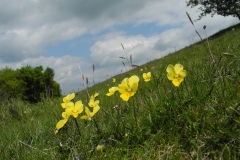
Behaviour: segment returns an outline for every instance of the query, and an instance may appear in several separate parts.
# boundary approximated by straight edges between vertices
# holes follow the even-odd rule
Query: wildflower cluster
[[[55,135],[58,131],[58,130],[62,128],[68,121],[71,116],[72,116],[75,118],[77,118],[85,109],[85,115],[81,116],[81,119],[90,120],[99,110],[100,109],[99,104],[99,100],[95,100],[95,99],[98,95],[98,93],[95,93],[92,97],[91,95],[90,100],[88,104],[92,109],[92,113],[90,110],[87,106],[84,106],[81,100],[75,102],[75,104],[72,100],[75,98],[75,94],[73,92],[72,94],[68,94],[67,96],[63,98],[63,102],[61,105],[64,110],[65,108],[65,110],[62,114],[63,119],[58,122],[56,126]]]
[[[124,101],[128,101],[130,97],[134,96],[138,88],[139,78],[138,76],[134,75],[129,78],[124,78],[122,82],[116,87],[117,86],[113,87],[110,88],[108,93],[105,95],[110,96],[112,96],[117,90],[120,94],[120,96]],[[145,82],[146,82],[150,81],[151,77],[151,72],[147,72],[149,73],[143,73],[143,77]]]
[[[75,101],[74,103],[73,98],[74,100],[76,94],[72,93],[63,98],[63,102],[61,105],[64,110],[62,113],[62,119],[57,123],[56,127],[55,134],[66,124],[71,116],[76,119],[79,117],[84,120],[92,120],[92,118],[100,109],[99,102],[100,101],[95,98],[100,94],[96,93],[88,98],[90,98],[87,106],[84,105],[81,100]],[[133,75],[131,76],[123,79],[120,84],[118,84],[115,86],[111,87],[108,91],[107,96],[111,96],[118,92],[120,97],[123,101],[129,101],[129,99],[135,95],[137,91],[139,86],[140,79],[137,75]],[[173,85],[177,87],[182,83],[187,73],[186,72],[181,64],[177,64],[174,66],[170,64],[166,69],[167,73],[167,78],[172,81]],[[146,73],[142,73],[142,79],[145,83],[151,81],[152,76],[151,72],[144,72]],[[104,139],[99,142],[99,143],[96,147],[96,151],[98,151],[102,152],[104,149]],[[136,112],[135,105],[133,105],[134,110],[133,108],[134,119],[136,123],[137,127],[138,125],[137,114]],[[112,82],[115,83],[117,79],[113,78],[112,77]],[[78,128],[78,124],[76,124],[77,126]],[[78,115],[83,114],[80,116]]]
[[[130,97],[134,96],[134,95],[136,92],[138,88],[139,77],[135,75],[134,75],[129,78],[124,78],[122,82],[117,86],[119,87],[112,87],[109,89],[109,93],[105,94],[108,96],[109,96],[113,95],[117,90],[120,94],[120,96],[124,101],[128,101]]]
[[[86,115],[84,115],[80,118],[82,119],[89,120],[91,120],[91,119],[99,110],[100,109],[99,104],[99,100],[96,100],[95,102],[95,98],[100,94],[96,93],[95,94],[91,96],[89,103],[88,102],[89,107],[91,107],[93,111],[91,112],[88,107],[85,107],[85,111]]]
[[[134,96],[138,88],[139,77],[135,75],[134,75],[129,78],[124,78],[122,82],[117,86],[111,87],[106,95],[108,96],[112,96],[114,93],[118,91],[120,93],[120,97],[125,101],[128,101],[130,97]],[[179,87],[179,86],[183,81],[187,73],[186,70],[183,70],[183,66],[179,63],[174,66],[172,64],[168,65],[167,70],[166,68],[167,74],[167,78],[173,82],[174,86]],[[148,73],[143,73],[143,75],[142,76],[145,82],[149,82],[151,79],[151,72],[146,72]],[[116,80],[114,77],[113,82],[116,82]],[[141,70],[142,72],[142,69]]]

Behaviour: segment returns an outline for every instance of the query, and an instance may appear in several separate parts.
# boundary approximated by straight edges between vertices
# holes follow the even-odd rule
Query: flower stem
[[[133,100],[133,104],[132,102],[133,106],[133,111],[135,123],[137,128],[138,128],[137,116],[136,109],[134,101],[134,98]]]
[[[95,119],[93,119],[95,125],[97,129],[97,133],[101,134],[101,129],[99,129],[99,127]]]
[[[75,117],[74,119],[75,123],[76,124],[79,135],[81,136],[81,134],[79,126],[77,121]]]

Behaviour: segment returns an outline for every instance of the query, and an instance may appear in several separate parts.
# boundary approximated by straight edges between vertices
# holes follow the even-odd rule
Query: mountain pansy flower
[[[174,86],[178,87],[184,79],[184,78],[186,75],[187,74],[186,70],[183,70],[183,66],[182,65],[178,63],[178,65],[177,63],[174,67],[172,64],[168,65],[167,70],[166,68],[167,74],[167,78],[172,81],[172,82],[174,85]]]

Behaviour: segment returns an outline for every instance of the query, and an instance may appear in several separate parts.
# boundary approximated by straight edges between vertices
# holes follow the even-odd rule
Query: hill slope
[[[73,100],[75,104],[79,100],[91,110],[97,106],[99,101],[100,110],[94,115],[77,109],[77,104],[73,107],[77,110],[71,110],[72,115],[68,119],[60,114],[65,111],[61,106],[62,99],[47,100],[34,106],[18,100],[13,100],[1,105],[0,125],[2,129],[0,133],[0,159],[126,159],[224,159],[238,159],[240,155],[240,128],[240,62],[240,24],[220,32],[199,43],[194,44],[174,53],[131,70],[123,74],[115,76],[116,82],[112,82],[112,78],[76,94]],[[177,62],[181,64],[186,72],[185,78],[178,75],[179,69],[175,72],[174,83],[168,79],[166,70],[170,63],[174,66]],[[122,96],[118,91],[111,96],[106,96],[110,88],[115,86],[125,90]],[[60,119],[68,120],[56,135],[54,133],[55,127]],[[151,79],[148,83],[143,80],[142,73],[151,72]],[[134,75],[138,76],[139,82],[134,78],[129,79],[122,82],[123,78],[128,78]],[[92,103],[88,103],[94,93],[99,93],[97,97],[92,97]],[[178,87],[174,86],[179,80],[183,80]],[[81,119],[82,115],[87,115],[87,120]]]

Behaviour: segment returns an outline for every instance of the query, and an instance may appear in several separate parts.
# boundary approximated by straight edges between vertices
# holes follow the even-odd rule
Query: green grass
[[[72,116],[56,136],[54,132],[56,123],[60,120],[63,111],[61,107],[62,99],[47,100],[37,104],[29,104],[16,99],[0,103],[0,138],[0,159],[74,159],[79,156],[83,159],[240,159],[240,50],[240,25],[236,25],[220,32],[204,41],[205,45],[201,42],[194,44],[160,59],[155,60],[142,66],[144,72],[137,68],[123,74],[115,76],[117,82],[113,83],[111,78],[88,89],[89,94],[100,93],[97,98],[100,102],[100,111],[94,116],[92,121],[85,121],[77,118],[81,135],[79,134]],[[118,93],[110,97],[106,96],[109,88],[118,84],[125,78],[134,74],[140,77],[138,92],[127,102],[123,102]],[[166,69],[168,65],[178,63],[182,64],[188,75],[178,89],[166,78]],[[76,95],[74,101],[81,100],[86,106],[89,99],[86,89]],[[142,73],[150,70],[153,76],[150,82],[145,83],[142,78]],[[100,141],[105,141],[102,153],[95,149]],[[213,56],[214,60],[211,59],[210,52]]]

